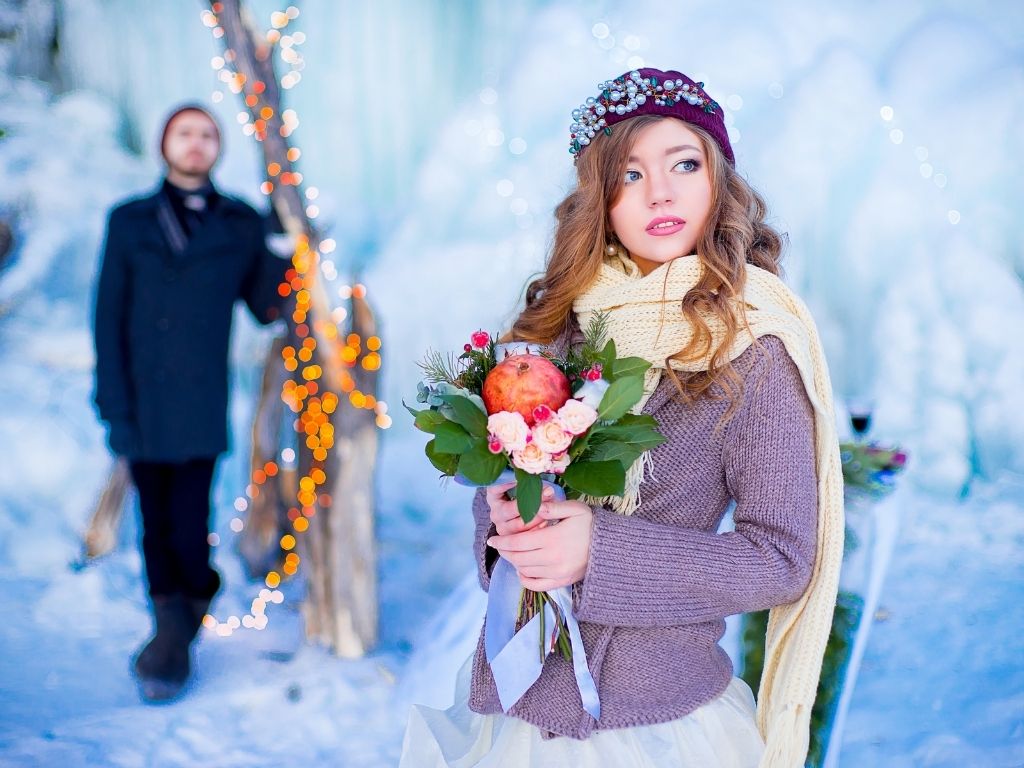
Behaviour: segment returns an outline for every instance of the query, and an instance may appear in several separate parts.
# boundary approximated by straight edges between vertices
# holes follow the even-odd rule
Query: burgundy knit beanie
[[[166,161],[166,155],[164,149],[168,130],[173,120],[179,115],[185,112],[194,111],[202,114],[209,118],[213,125],[218,139],[219,144],[222,136],[220,126],[217,120],[211,112],[206,107],[199,103],[195,102],[188,102],[179,105],[172,109],[164,121],[160,136],[159,149],[161,155]]]
[[[570,152],[576,157],[593,141],[598,139],[602,133],[610,135],[615,124],[639,115],[657,115],[672,116],[699,127],[708,132],[716,141],[730,164],[735,167],[735,157],[728,137],[722,107],[704,91],[703,83],[696,82],[680,72],[645,68],[625,73],[614,79],[599,84],[600,94],[589,99],[572,112],[573,123],[570,128]]]

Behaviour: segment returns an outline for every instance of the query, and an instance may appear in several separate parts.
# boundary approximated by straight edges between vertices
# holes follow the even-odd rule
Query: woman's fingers
[[[565,501],[554,501],[541,505],[538,516],[548,520],[558,520],[581,515],[592,514],[593,512],[592,508],[581,502],[573,500]]]
[[[548,578],[531,578],[520,574],[519,578],[522,586],[526,589],[536,592],[548,592],[561,587],[568,586],[572,583],[568,581]]]
[[[509,490],[515,487],[515,482],[489,486],[485,488],[485,497],[489,505],[493,507],[496,503],[509,501],[505,495]]]

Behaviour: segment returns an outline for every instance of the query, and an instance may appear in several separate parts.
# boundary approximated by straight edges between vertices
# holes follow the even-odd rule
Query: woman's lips
[[[660,217],[654,219],[647,225],[646,230],[647,233],[654,236],[665,236],[674,234],[682,230],[686,224],[685,220],[675,217]]]

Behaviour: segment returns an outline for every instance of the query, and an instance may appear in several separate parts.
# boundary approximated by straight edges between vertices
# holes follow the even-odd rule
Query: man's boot
[[[154,635],[143,647],[135,658],[134,666],[142,697],[148,701],[157,702],[168,701],[179,694],[190,674],[189,646],[197,631],[201,617],[197,621],[189,600],[179,594],[163,596],[154,596],[152,600],[156,630]]]

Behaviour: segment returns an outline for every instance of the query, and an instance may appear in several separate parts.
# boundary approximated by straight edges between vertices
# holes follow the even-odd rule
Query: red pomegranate
[[[489,415],[501,411],[519,412],[530,426],[536,422],[533,413],[536,406],[545,405],[554,410],[559,409],[571,396],[570,384],[564,374],[548,359],[538,355],[522,354],[508,357],[495,366],[485,379],[482,389],[482,398]]]

